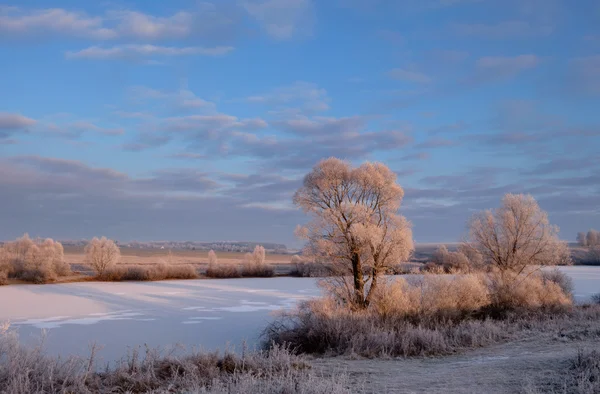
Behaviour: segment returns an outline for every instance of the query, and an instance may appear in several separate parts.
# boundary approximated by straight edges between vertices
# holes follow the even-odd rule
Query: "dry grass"
[[[600,393],[600,350],[582,350],[580,349],[575,357],[568,362],[568,365],[556,375],[537,382],[531,381],[523,388],[523,392],[527,394],[540,394],[544,393],[561,394],[595,394]]]
[[[271,265],[265,264],[258,264],[251,262],[246,262],[242,264],[241,273],[241,277],[261,277],[259,278],[273,277],[275,274],[275,270]]]
[[[297,311],[285,314],[266,329],[265,336],[269,343],[288,344],[300,352],[336,354],[356,354],[367,357],[392,356],[424,356],[449,354],[462,349],[483,346],[508,339],[524,328],[536,327],[543,329],[547,323],[557,319],[567,319],[580,311],[572,308],[571,298],[562,291],[559,285],[549,280],[545,280],[541,274],[531,274],[527,278],[519,277],[517,282],[510,282],[486,275],[469,275],[453,277],[428,275],[412,284],[401,278],[382,286],[368,309],[354,311],[331,297],[302,302]],[[596,317],[600,314],[600,307],[592,310]]]
[[[278,393],[335,394],[350,392],[345,387],[344,377],[322,378],[301,358],[290,353],[287,349],[276,346],[265,352],[252,352],[244,351],[241,355],[197,352],[193,353],[175,352],[164,354],[157,350],[147,349],[142,353],[137,349],[131,352],[113,367],[100,370],[96,365],[94,348],[89,359],[71,357],[64,360],[47,356],[42,345],[33,348],[20,345],[17,335],[5,327],[0,329],[0,391],[7,394],[38,393],[170,393],[178,392],[197,393]]]
[[[148,266],[116,266],[108,269],[95,278],[102,281],[154,281],[174,279],[198,279],[200,276],[196,268],[191,265],[177,265],[173,264],[159,263],[159,264]]]
[[[210,264],[206,272],[206,276],[210,278],[238,278],[242,276],[237,266],[233,264],[229,263],[218,263],[214,264]]]

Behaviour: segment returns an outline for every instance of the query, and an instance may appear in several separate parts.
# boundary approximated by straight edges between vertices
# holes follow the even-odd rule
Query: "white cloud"
[[[179,11],[169,16],[156,16],[132,10],[110,10],[103,14],[91,16],[83,12],[76,12],[60,8],[40,8],[0,7],[0,31],[15,36],[23,35],[58,34],[66,35],[70,37],[81,37],[99,40],[131,39],[140,40],[153,40],[174,39],[195,36],[213,40],[220,40],[232,37],[239,19],[230,8],[220,8],[215,4],[204,2],[187,11]]]
[[[508,72],[518,71],[526,69],[533,68],[538,65],[540,60],[536,55],[529,54],[527,55],[521,55],[513,57],[505,57],[499,56],[495,57],[491,56],[478,59],[476,64],[479,69],[493,69],[504,70]]]
[[[92,46],[79,51],[70,51],[65,54],[67,58],[109,59],[116,59],[137,58],[151,56],[188,56],[192,55],[213,56],[219,56],[227,54],[235,48],[227,46],[222,46],[210,48],[200,47],[181,47],[147,45],[122,45],[110,47],[104,47]]]
[[[158,17],[134,11],[118,11],[109,13],[110,17],[120,21],[116,29],[120,36],[147,39],[182,38],[191,34],[193,23],[193,15],[189,12],[178,12],[169,17]]]
[[[145,102],[149,100],[158,100],[163,107],[165,103],[178,109],[188,110],[201,110],[209,112],[215,112],[216,108],[215,104],[199,97],[193,92],[187,88],[183,88],[173,92],[161,91],[143,86],[135,86],[128,89],[129,98],[134,102]]]
[[[389,76],[394,79],[411,82],[418,83],[426,84],[431,82],[433,80],[429,76],[421,72],[408,70],[400,68],[395,68],[389,72]]]
[[[298,81],[290,85],[277,88],[265,93],[251,96],[246,98],[247,102],[283,106],[291,106],[298,107],[302,110],[309,112],[316,112],[328,110],[330,99],[326,90],[320,87],[316,84],[300,81]]]
[[[58,8],[23,11],[16,7],[0,9],[0,30],[8,33],[15,34],[45,33],[49,32],[88,37],[96,39],[111,39],[116,37],[116,32],[103,26],[103,19],[99,17],[91,17],[84,13],[73,12]]]
[[[278,40],[286,40],[298,35],[308,35],[312,34],[314,22],[314,14],[313,5],[310,0],[243,0],[240,3],[248,13],[252,17],[257,21],[270,36]]]

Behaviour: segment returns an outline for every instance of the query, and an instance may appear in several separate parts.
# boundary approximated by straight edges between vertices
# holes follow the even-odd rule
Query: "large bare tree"
[[[407,259],[414,250],[410,223],[398,213],[404,193],[402,188],[396,182],[396,174],[382,163],[366,163],[353,169],[349,163],[336,158],[330,158],[320,161],[305,178],[303,185],[294,195],[294,203],[312,216],[311,223],[300,229],[299,234],[308,241],[304,253],[317,261],[323,262],[332,270],[337,283],[334,291],[346,301],[359,308],[364,308],[368,306],[377,288],[379,277],[385,273],[386,269]]]
[[[500,207],[494,210],[487,210],[473,216],[470,223],[469,240],[469,246],[477,250],[483,257],[484,263],[488,264],[500,271],[521,274],[529,265],[545,265],[564,264],[570,262],[570,253],[566,242],[561,241],[558,237],[558,227],[550,224],[546,212],[541,209],[534,198],[530,195],[516,194],[505,194]]]

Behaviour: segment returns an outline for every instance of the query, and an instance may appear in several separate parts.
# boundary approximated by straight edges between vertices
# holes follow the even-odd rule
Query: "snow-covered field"
[[[260,333],[278,310],[290,308],[297,302],[319,294],[315,279],[306,278],[271,278],[257,279],[194,280],[138,283],[109,283],[93,282],[45,285],[17,285],[0,287],[0,322],[9,321],[19,332],[24,343],[38,341],[42,328],[46,330],[46,347],[50,353],[64,355],[72,354],[87,355],[91,344],[95,342],[102,347],[99,354],[106,362],[126,354],[128,348],[143,345],[166,347],[178,344],[212,350],[232,346],[239,349],[245,340],[251,346],[257,345]],[[600,267],[562,267],[573,278],[575,285],[575,297],[580,302],[600,291]]]

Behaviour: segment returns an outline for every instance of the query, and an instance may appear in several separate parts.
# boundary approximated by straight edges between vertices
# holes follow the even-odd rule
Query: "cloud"
[[[155,110],[164,109],[165,105],[177,110],[189,110],[209,112],[216,112],[216,105],[212,102],[203,99],[199,97],[192,91],[185,87],[181,88],[176,91],[164,91],[151,88],[144,86],[134,86],[127,89],[127,96],[129,100],[135,104],[148,104],[149,101],[156,101],[158,108]],[[146,113],[134,113],[135,117],[147,117]]]
[[[167,156],[168,158],[177,159],[189,159],[196,160],[203,159],[207,156],[200,154],[188,152],[181,152],[179,153],[178,153]]]
[[[240,21],[239,14],[235,9],[217,3],[201,2],[194,8],[184,11],[179,11],[169,16],[155,16],[132,10],[110,10],[103,15],[93,16],[80,12],[75,12],[59,8],[45,9],[31,9],[15,7],[8,7],[0,8],[0,32],[4,31],[12,36],[57,34],[99,40],[114,40],[121,39],[144,40],[155,40],[178,39],[193,37],[213,41],[219,41],[230,40],[235,34]]]
[[[358,116],[352,117],[337,118],[331,117],[316,117],[312,118],[304,117],[298,117],[291,119],[273,122],[274,126],[288,132],[303,136],[316,135],[328,136],[355,132],[364,128],[366,120]]]
[[[591,55],[593,56],[580,57],[573,59],[570,63],[571,69],[571,73],[569,77],[569,81],[571,84],[570,89],[580,93],[596,95],[600,95],[600,55]]]
[[[289,131],[292,135],[283,137],[267,136],[261,136],[249,133],[234,136],[230,141],[230,154],[258,159],[263,163],[265,169],[277,168],[281,169],[304,170],[309,168],[321,159],[333,156],[351,160],[361,160],[378,152],[393,151],[404,147],[412,143],[413,139],[408,130],[397,130],[365,131],[364,127],[358,128],[353,126],[355,120],[329,118],[325,119],[313,119],[301,124],[293,124]]]
[[[11,158],[16,162],[24,164],[41,172],[48,174],[56,174],[71,177],[85,177],[92,179],[96,182],[109,181],[123,181],[128,179],[128,175],[108,168],[93,168],[79,161],[56,158],[43,157],[37,156],[19,156]]]
[[[467,84],[478,84],[488,82],[494,82],[500,80],[513,78],[525,71],[533,69],[539,65],[541,60],[538,56],[531,54],[526,54],[515,56],[489,56],[479,58],[476,62],[474,75],[467,79]]]
[[[74,121],[64,124],[57,125],[55,124],[45,124],[41,126],[40,131],[46,133],[48,132],[57,136],[72,139],[76,139],[82,137],[85,133],[90,132],[107,136],[119,136],[125,134],[125,130],[122,128],[106,128],[98,126],[96,124],[86,121]]]
[[[391,70],[388,74],[391,78],[403,81],[416,83],[425,84],[432,82],[431,77],[421,72],[408,70],[399,68],[396,68]]]
[[[109,13],[111,19],[120,20],[116,30],[120,36],[153,40],[169,38],[182,38],[191,35],[194,19],[193,13],[180,11],[169,17],[158,17],[134,11],[113,11]]]
[[[540,60],[536,55],[520,55],[513,57],[503,57],[499,56],[495,57],[491,56],[478,59],[476,64],[479,69],[488,69],[495,70],[500,69],[506,72],[511,73],[519,72],[519,71],[532,68],[538,65]]]
[[[484,24],[480,23],[470,24],[458,24],[454,25],[454,29],[458,34],[480,38],[502,39],[517,38],[546,36],[552,34],[554,30],[553,25],[537,25],[530,22],[518,20],[511,20],[493,24]]]
[[[310,113],[329,110],[330,99],[326,90],[313,83],[298,81],[290,85],[276,88],[268,92],[247,97],[245,100],[250,103],[273,105],[279,108],[284,107],[293,107],[298,108],[302,111]]]
[[[471,126],[466,122],[461,120],[454,123],[442,125],[432,128],[428,130],[429,134],[435,135],[436,134],[440,134],[460,132],[467,130]]]
[[[135,179],[132,185],[137,190],[162,192],[163,193],[184,193],[188,192],[195,193],[201,193],[213,191],[221,185],[209,177],[207,173],[191,169],[166,169],[153,172],[150,177]]]
[[[458,142],[454,140],[439,138],[434,138],[418,144],[415,147],[418,149],[440,148],[443,147],[450,147],[459,145],[459,142]]]
[[[14,144],[15,140],[9,138],[10,136],[19,131],[26,131],[37,123],[36,120],[32,119],[16,113],[12,113],[0,112],[0,142],[4,145],[10,144]]]
[[[0,31],[10,34],[34,34],[55,33],[99,39],[114,39],[117,35],[113,30],[103,27],[103,19],[99,17],[91,17],[84,13],[73,12],[58,8],[48,9],[25,10],[16,7],[12,8],[0,8]]]
[[[235,239],[262,242],[293,242],[293,231],[280,231],[292,228],[303,220],[302,214],[294,210],[274,210],[280,203],[273,198],[289,194],[295,186],[296,179],[261,178],[257,186],[255,179],[247,181],[247,186],[234,184],[225,186],[202,172],[192,169],[163,169],[138,178],[89,166],[81,162],[41,157],[0,157],[0,182],[5,188],[0,195],[0,214],[4,219],[0,234],[0,239],[11,239],[27,231],[36,236],[50,236],[61,239],[82,239],[102,234],[121,240],[154,240],[158,239],[215,241],[227,239]],[[262,223],[253,229],[251,235],[247,231],[249,223]],[[251,193],[251,198],[245,197],[245,192]]]
[[[416,152],[416,153],[405,155],[400,157],[398,160],[403,161],[412,161],[417,160],[421,161],[423,160],[427,160],[430,158],[430,154],[427,152]]]
[[[377,36],[396,45],[399,45],[403,43],[405,39],[403,35],[400,32],[392,30],[386,29],[381,29],[377,31]]]
[[[36,124],[35,120],[16,113],[6,113],[0,112],[0,130],[10,130],[27,128]]]
[[[464,61],[468,59],[470,55],[469,52],[456,50],[451,50],[435,49],[437,50],[428,51],[426,54],[426,58],[429,62],[436,63],[441,63],[446,67],[449,65],[455,65],[463,63]]]
[[[580,174],[589,170],[598,172],[600,161],[599,157],[593,156],[591,157],[585,157],[571,158],[565,157],[555,158],[537,165],[531,169],[526,169],[521,172],[525,175],[552,175],[567,172],[572,172]]]
[[[79,59],[83,58],[92,59],[133,59],[150,56],[188,56],[192,55],[213,56],[222,56],[234,50],[234,47],[225,46],[209,48],[199,47],[181,47],[159,46],[146,44],[144,45],[130,44],[132,45],[122,45],[110,47],[103,47],[93,46],[75,52],[71,51],[66,52],[66,57],[72,59]]]
[[[244,0],[239,2],[252,18],[254,18],[271,37],[277,40],[287,40],[299,35],[311,35],[315,21],[313,5],[311,0]]]
[[[136,152],[158,147],[165,145],[174,140],[185,141],[193,150],[202,149],[201,154],[215,154],[229,138],[240,132],[264,129],[268,126],[267,122],[259,118],[247,118],[241,119],[231,115],[215,112],[207,115],[196,115],[174,116],[156,120],[143,131],[138,133],[132,141],[123,145],[123,149]]]

